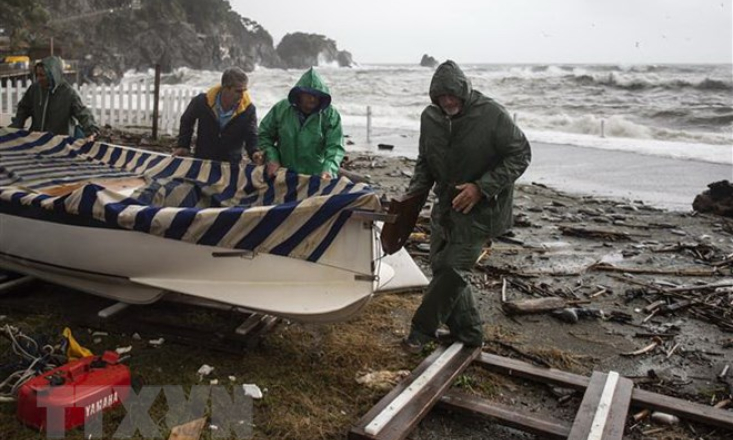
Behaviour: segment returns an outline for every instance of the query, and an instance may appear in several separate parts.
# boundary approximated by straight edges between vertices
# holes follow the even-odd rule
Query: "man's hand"
[[[326,171],[325,171],[321,173],[320,177],[321,179],[330,180],[332,179],[332,176],[330,172]]]
[[[478,186],[473,183],[464,183],[455,187],[461,192],[452,200],[452,208],[467,215],[480,200],[482,196],[482,194]]]
[[[93,142],[97,139],[98,135],[98,133],[93,133],[84,139],[86,140],[84,141],[89,142]]]
[[[268,162],[266,166],[266,175],[272,178],[278,173],[277,172],[281,167],[280,163],[274,162]]]
[[[257,151],[253,153],[251,158],[253,163],[258,166],[264,164],[264,155],[262,151]]]
[[[183,157],[185,157],[189,155],[189,149],[181,147],[177,147],[172,150],[172,156]]]

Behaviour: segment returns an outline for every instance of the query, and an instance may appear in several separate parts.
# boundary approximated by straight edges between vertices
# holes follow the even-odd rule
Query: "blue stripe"
[[[242,249],[254,250],[258,246],[278,228],[290,215],[297,205],[296,203],[279,205],[270,209],[264,217],[260,221],[257,226],[234,247]]]
[[[98,151],[92,158],[96,160],[101,161],[107,152],[111,147],[110,145],[101,143],[100,142]]]
[[[218,215],[216,219],[209,228],[198,241],[197,244],[213,246],[218,246],[223,237],[229,232],[237,221],[241,218],[243,211],[240,207],[225,210]]]
[[[217,161],[209,161],[210,165],[211,165],[209,177],[206,182],[207,185],[213,184],[221,179],[222,174],[221,167],[221,163]]]
[[[134,230],[142,232],[150,232],[151,223],[154,217],[158,212],[161,208],[151,207],[147,207],[137,212],[134,223],[133,228]]]
[[[342,211],[329,232],[314,251],[307,259],[306,261],[317,262],[325,252],[333,241],[351,215],[351,211]]]
[[[97,193],[102,187],[92,184],[84,185],[81,199],[79,203],[78,209],[79,215],[92,216],[93,214],[93,207],[98,198]]]
[[[201,172],[202,161],[200,160],[193,160],[191,166],[189,170],[186,174],[185,177],[191,179],[198,180],[200,172]]]
[[[121,164],[120,168],[126,169],[129,164],[135,156],[136,155],[136,151],[132,150],[127,150],[125,155],[125,159],[123,163]]]
[[[179,240],[181,240],[193,222],[197,213],[201,210],[194,208],[186,208],[180,210],[175,216],[169,227],[165,232],[164,237]]]
[[[14,147],[8,148],[4,151],[21,151],[30,149],[46,144],[55,136],[51,133],[44,133],[40,138],[33,142],[25,143]]]
[[[138,172],[138,168],[139,168],[143,165],[146,160],[152,156],[150,153],[142,153],[134,166],[132,171],[134,172]]]
[[[298,174],[294,172],[287,172],[286,177],[286,182],[287,190],[286,194],[284,198],[284,202],[290,202],[297,201],[297,194],[298,196],[297,190],[299,178],[298,180]]]
[[[93,142],[87,142],[77,149],[77,154],[82,155],[87,155],[91,150],[95,143]]]
[[[119,148],[114,148],[109,160],[107,163],[112,167],[118,168],[120,168],[115,165],[122,155],[123,151]]]
[[[263,195],[262,202],[262,206],[269,206],[273,204],[275,196],[275,178],[267,178],[266,181],[267,189]]]
[[[4,143],[7,142],[26,136],[30,134],[30,132],[23,130],[19,130],[15,132],[7,134],[3,136],[0,136],[0,143]]]
[[[180,166],[184,159],[178,157],[174,157],[170,162],[164,169],[152,177],[157,179],[169,177],[175,173]]]
[[[319,191],[322,181],[321,177],[316,175],[312,175],[309,179],[308,186],[308,190],[307,194],[309,198],[310,197],[317,193]]]
[[[250,164],[249,164],[244,167],[245,177],[245,181],[244,190],[245,194],[250,194],[257,191],[252,182],[252,174],[256,167]]]
[[[358,199],[360,195],[347,195],[343,196],[333,196],[326,201],[297,231],[279,245],[272,249],[271,253],[279,255],[289,255],[295,247],[316,230],[340,211],[347,207],[354,201]]]
[[[328,195],[331,193],[338,183],[340,179],[335,179],[323,189],[319,195],[323,196]]]
[[[239,169],[238,165],[232,164],[230,166],[230,175],[229,182],[227,185],[215,198],[220,201],[224,201],[232,199],[235,194],[237,190],[237,186],[239,173]]]

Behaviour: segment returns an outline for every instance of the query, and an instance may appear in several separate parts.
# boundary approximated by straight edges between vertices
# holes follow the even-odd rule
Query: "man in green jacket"
[[[58,57],[50,56],[35,65],[34,70],[35,81],[26,92],[18,105],[16,116],[12,120],[11,127],[23,129],[26,121],[30,116],[31,120],[30,131],[44,131],[66,136],[74,133],[74,119],[78,122],[85,137],[89,140],[94,140],[99,131],[91,112],[83,103],[79,95],[64,79],[62,68],[62,61]]]
[[[470,81],[453,61],[447,61],[438,67],[432,79],[429,92],[432,103],[422,112],[418,158],[407,194],[426,193],[432,188],[438,197],[431,214],[431,240],[430,257],[433,276],[421,303],[413,317],[410,334],[401,343],[406,352],[418,353],[427,342],[435,339],[438,330],[443,324],[449,328],[452,339],[470,346],[480,346],[483,342],[482,320],[475,304],[468,276],[487,241],[504,233],[511,227],[514,183],[529,165],[531,158],[530,146],[524,135],[501,105],[472,88]]]
[[[291,89],[287,98],[275,104],[261,122],[259,128],[259,146],[266,153],[267,173],[271,178],[282,166],[301,174],[319,175],[323,178],[336,178],[344,154],[343,137],[340,114],[331,104],[331,96],[327,87],[320,76],[311,68],[303,75],[295,86]]]

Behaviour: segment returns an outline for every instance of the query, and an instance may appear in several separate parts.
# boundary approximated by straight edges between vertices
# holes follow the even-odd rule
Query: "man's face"
[[[49,83],[45,70],[42,66],[38,66],[35,68],[35,72],[36,80],[42,88],[47,88],[49,87]]]
[[[299,96],[298,105],[301,111],[305,114],[310,114],[317,109],[320,103],[319,98],[311,94],[307,93],[301,93]]]
[[[234,85],[225,87],[222,90],[225,100],[233,104],[239,103],[243,98],[244,94],[247,90],[247,84],[243,83],[235,83]]]
[[[438,101],[440,106],[445,113],[449,116],[454,116],[458,114],[462,109],[463,105],[463,101],[459,98],[455,96],[446,94],[438,97]]]

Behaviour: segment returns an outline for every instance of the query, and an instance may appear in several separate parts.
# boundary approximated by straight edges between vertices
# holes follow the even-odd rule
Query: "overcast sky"
[[[289,0],[229,0],[233,8],[242,15],[258,22],[270,32],[277,44],[286,33],[298,31],[323,34],[337,42],[339,50],[349,50],[358,63],[417,63],[425,52],[440,60],[450,58],[460,62],[513,63],[731,63],[733,58],[733,21],[732,0],[413,0],[307,0],[300,2]]]

